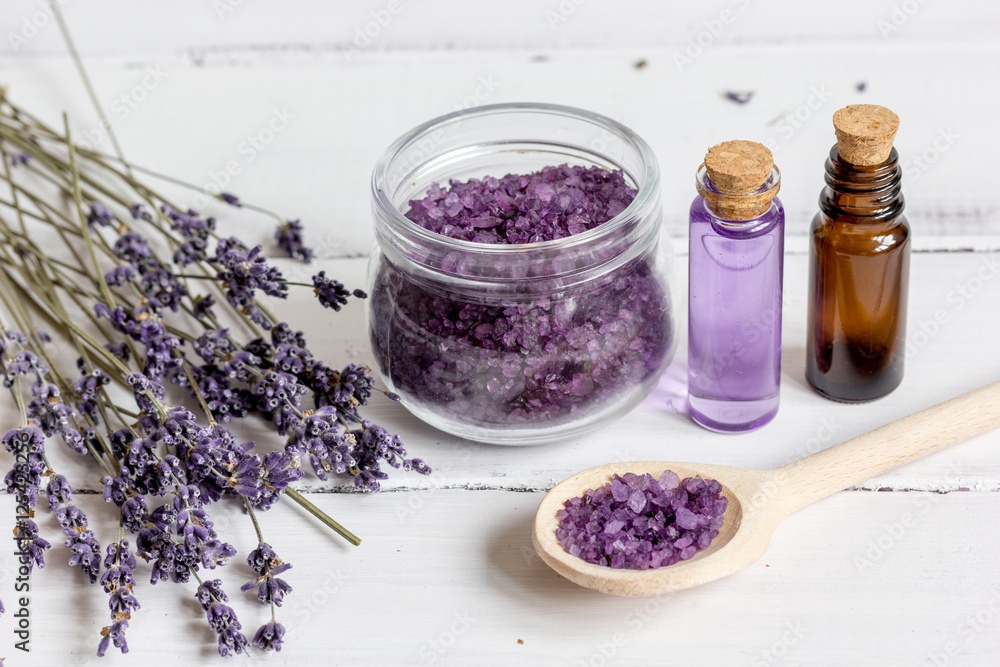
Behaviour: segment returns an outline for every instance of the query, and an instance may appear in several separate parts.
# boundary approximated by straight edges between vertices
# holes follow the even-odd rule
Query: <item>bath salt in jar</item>
[[[574,108],[539,104],[501,104],[450,114],[421,125],[397,140],[376,164],[372,180],[373,212],[377,243],[369,268],[368,331],[379,373],[410,411],[429,425],[461,437],[500,444],[533,444],[569,437],[624,415],[651,391],[674,353],[675,329],[667,276],[673,265],[670,243],[660,238],[661,212],[658,166],[649,146],[632,131],[610,119]]]

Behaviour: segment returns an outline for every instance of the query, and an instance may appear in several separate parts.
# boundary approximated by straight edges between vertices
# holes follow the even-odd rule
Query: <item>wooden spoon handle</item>
[[[856,484],[987,431],[1000,426],[1000,382],[996,382],[934,406],[822,451],[773,471],[776,492],[789,513]]]

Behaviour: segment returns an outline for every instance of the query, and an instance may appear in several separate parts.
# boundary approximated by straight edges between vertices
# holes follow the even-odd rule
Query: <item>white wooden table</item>
[[[311,500],[364,538],[361,548],[347,546],[294,506],[281,504],[261,518],[268,541],[294,565],[287,578],[296,590],[278,612],[289,633],[282,653],[250,658],[267,664],[424,665],[522,664],[527,665],[993,665],[1000,650],[1000,453],[1000,433],[991,433],[837,495],[787,520],[760,563],[722,581],[661,599],[615,599],[585,590],[556,576],[534,555],[529,535],[533,512],[547,487],[578,470],[613,460],[672,459],[762,468],[780,465],[1000,377],[1000,193],[995,184],[1000,47],[995,3],[927,3],[893,18],[896,3],[852,1],[824,7],[784,0],[769,3],[553,2],[460,3],[456,0],[340,3],[144,2],[67,3],[65,10],[129,159],[204,185],[230,178],[224,188],[304,222],[320,257],[309,270],[324,270],[351,286],[362,286],[371,234],[367,180],[374,160],[391,140],[419,122],[464,105],[526,100],[573,104],[617,118],[650,140],[664,172],[665,229],[678,249],[675,296],[683,314],[686,208],[694,195],[693,174],[707,146],[734,137],[770,142],[783,173],[782,199],[788,215],[782,405],[775,422],[755,433],[726,437],[698,429],[683,412],[684,342],[657,390],[626,419],[580,439],[543,447],[501,448],[462,441],[424,426],[395,404],[376,400],[366,414],[402,436],[410,451],[436,468],[431,477],[395,474],[379,495],[358,495],[308,477],[299,485]],[[806,243],[837,107],[856,102],[885,103],[903,118],[896,146],[908,166],[904,186],[914,237],[906,380],[896,392],[873,404],[850,406],[824,401],[804,382]],[[57,545],[31,581],[31,654],[13,649],[14,555],[0,555],[0,595],[9,611],[0,621],[0,655],[11,665],[95,664],[99,629],[106,624],[106,595],[63,564],[67,553]],[[32,0],[11,0],[1,23],[0,79],[17,102],[54,122],[65,108],[79,137],[98,126],[52,24],[32,16],[40,9]],[[147,583],[149,566],[141,565],[127,657],[110,650],[103,664],[222,664],[191,590]],[[304,331],[319,355],[336,364],[371,361],[359,304],[336,314],[311,306],[309,293],[295,293],[275,309]],[[250,571],[240,561],[220,572],[249,633],[265,620],[266,610],[236,591]],[[236,506],[213,511],[221,533],[244,554],[256,543]],[[98,495],[79,495],[103,543],[113,537],[114,514]],[[677,56],[718,18],[725,26],[692,61],[678,68]],[[99,489],[98,474],[62,455],[59,462],[79,489]],[[276,115],[291,120],[257,150],[246,149]],[[392,16],[362,48],[352,41],[381,11]],[[755,91],[750,104],[739,106],[721,96],[728,89]],[[0,525],[14,524],[13,500],[0,495]],[[264,240],[270,224],[262,218],[239,233]],[[46,513],[42,531],[57,543],[60,529]],[[241,432],[250,439],[268,432],[252,422]],[[24,20],[42,24],[22,45]],[[240,173],[223,175],[232,161]]]

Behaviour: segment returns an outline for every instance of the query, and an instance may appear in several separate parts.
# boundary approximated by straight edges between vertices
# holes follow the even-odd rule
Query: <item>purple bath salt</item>
[[[582,496],[568,499],[557,515],[559,522],[555,535],[567,552],[588,562],[618,569],[649,569],[671,565],[691,558],[700,550],[707,548],[722,528],[728,500],[721,494],[722,486],[715,480],[691,477],[680,480],[676,473],[667,470],[657,479],[649,474],[638,475],[631,473],[616,476],[601,488],[588,490]]]
[[[628,392],[655,380],[669,354],[673,335],[668,292],[656,266],[655,245],[614,269],[567,287],[562,277],[521,280],[516,272],[529,264],[534,250],[526,246],[523,266],[515,259],[497,259],[493,272],[513,276],[501,296],[457,286],[436,274],[414,275],[383,256],[376,268],[369,313],[371,342],[382,373],[404,400],[460,422],[489,428],[564,423],[607,407]],[[431,186],[423,198],[413,200],[404,215],[417,225],[447,237],[491,245],[519,245],[562,239],[596,228],[625,210],[637,194],[619,171],[561,165],[530,174],[491,177]],[[440,260],[445,272],[462,275],[462,261],[475,251],[462,250]],[[552,266],[580,259],[554,250]]]
[[[635,198],[637,191],[627,185],[621,170],[609,171],[596,167],[563,166],[545,167],[540,172],[524,175],[509,174],[499,179],[490,177],[463,182],[451,181],[447,190],[436,183],[430,187],[424,198],[411,201],[406,217],[424,228],[452,238],[488,244],[519,244],[540,242],[563,238],[589,230],[621,213]]]

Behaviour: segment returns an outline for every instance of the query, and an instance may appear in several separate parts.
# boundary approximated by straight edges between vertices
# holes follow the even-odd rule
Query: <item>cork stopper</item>
[[[698,189],[712,213],[726,220],[747,220],[757,217],[767,211],[780,186],[776,181],[771,188],[763,189],[772,173],[773,157],[769,149],[761,144],[743,140],[731,140],[710,147],[705,157],[704,168],[715,190],[707,188],[702,178],[698,178]]]
[[[886,162],[889,158],[894,138],[899,126],[899,116],[883,106],[864,104],[848,105],[834,113],[833,122],[836,134],[840,159],[851,164],[861,166],[873,166]]]

